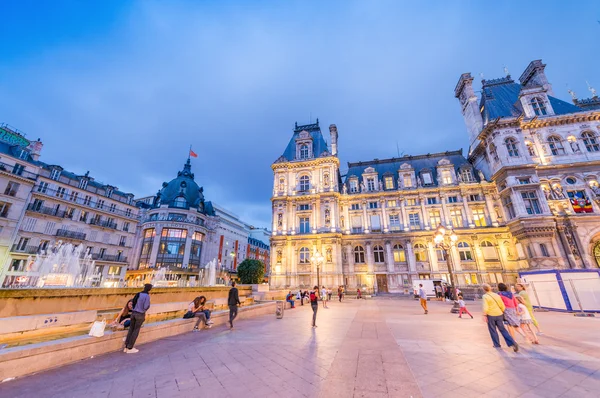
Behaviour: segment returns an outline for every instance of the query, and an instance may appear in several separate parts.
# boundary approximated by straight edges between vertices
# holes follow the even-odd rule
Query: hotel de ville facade
[[[309,288],[319,283],[333,288],[342,285],[351,290],[359,287],[382,292],[407,292],[416,278],[450,280],[447,263],[451,264],[457,283],[461,286],[503,282],[515,283],[519,271],[543,269],[573,269],[598,268],[600,264],[600,101],[593,87],[591,98],[579,99],[571,92],[572,102],[558,99],[546,77],[544,64],[538,59],[530,63],[516,82],[510,75],[492,80],[482,80],[481,95],[476,95],[471,73],[461,74],[454,92],[465,120],[470,146],[468,154],[459,151],[350,163],[344,176],[340,174],[337,125],[329,125],[330,147],[326,143],[319,124],[296,125],[288,145],[272,166],[274,177],[272,204],[271,270],[270,283],[272,287]],[[453,229],[458,238],[445,251],[435,245],[433,238],[438,225]]]

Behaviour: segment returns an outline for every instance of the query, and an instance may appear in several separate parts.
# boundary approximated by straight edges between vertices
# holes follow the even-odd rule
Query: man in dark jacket
[[[231,283],[232,287],[229,291],[228,300],[229,311],[230,311],[229,315],[229,319],[230,329],[233,329],[233,320],[237,317],[238,309],[238,305],[240,305],[238,289],[235,287],[236,283],[234,281]]]
[[[145,284],[142,292],[137,293],[133,300],[134,302],[131,317],[131,321],[128,333],[125,342],[125,346],[124,353],[136,353],[140,350],[133,348],[140,330],[145,320],[145,313],[150,307],[150,298],[149,293],[152,288],[152,284]]]

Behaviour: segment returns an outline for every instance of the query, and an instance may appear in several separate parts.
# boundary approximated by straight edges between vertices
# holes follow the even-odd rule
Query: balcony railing
[[[37,254],[40,250],[39,246],[31,246],[19,247],[19,245],[18,244],[14,244],[11,249],[12,252],[15,252],[29,254]]]
[[[54,208],[41,206],[32,203],[27,206],[27,211],[29,211],[41,214],[53,216],[60,218],[67,218],[71,219],[73,214],[67,211]]]
[[[117,227],[117,224],[111,221],[105,220],[107,221],[92,219],[89,224],[107,228],[115,229],[116,231]]]
[[[56,231],[56,236],[61,237],[78,240],[85,240],[86,238],[86,234],[84,233],[69,231],[64,229],[60,229]]]
[[[32,180],[36,180],[38,176],[34,173],[29,172],[24,170],[20,168],[15,168],[15,167],[2,162],[0,162],[0,171],[2,171],[13,174],[14,175],[26,178]]]
[[[122,255],[121,256],[117,255],[113,255],[96,253],[92,253],[92,256],[91,254],[93,260],[102,260],[112,262],[122,262],[127,263],[127,257]]]

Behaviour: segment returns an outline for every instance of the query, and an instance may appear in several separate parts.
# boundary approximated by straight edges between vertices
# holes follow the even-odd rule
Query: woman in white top
[[[327,305],[327,289],[324,287],[326,286],[322,286],[321,292],[321,296],[324,308],[328,308]]]
[[[516,309],[520,319],[520,324],[521,328],[525,333],[529,340],[534,344],[539,344],[539,341],[536,335],[531,328],[531,324],[533,324],[532,318],[525,304],[525,301],[523,297],[517,295],[516,298],[518,304]]]

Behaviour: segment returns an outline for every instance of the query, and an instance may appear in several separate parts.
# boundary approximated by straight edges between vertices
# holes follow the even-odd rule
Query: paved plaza
[[[568,314],[544,312],[537,315],[545,333],[540,338],[541,345],[533,346],[518,339],[522,348],[518,354],[506,348],[494,350],[485,325],[481,321],[479,304],[470,304],[476,319],[459,319],[449,312],[449,303],[430,302],[430,315],[423,315],[418,302],[400,298],[377,298],[330,303],[330,309],[319,308],[317,330],[310,327],[311,311],[308,305],[285,312],[284,320],[276,320],[274,315],[238,321],[233,332],[222,326],[142,345],[138,354],[113,353],[35,375],[0,384],[0,397],[175,397],[495,397],[600,397],[600,318],[578,318]]]

